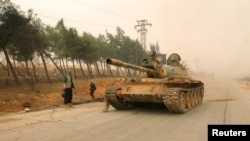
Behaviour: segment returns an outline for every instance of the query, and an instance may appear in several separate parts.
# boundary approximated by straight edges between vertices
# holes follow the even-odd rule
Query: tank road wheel
[[[195,91],[192,91],[191,95],[192,99],[191,97],[192,101],[191,99],[192,102],[191,103],[192,107],[195,106]]]
[[[197,93],[198,99],[198,104],[200,105],[202,102],[202,97],[200,93]]]
[[[110,103],[115,109],[120,110],[125,110],[133,108],[134,107],[130,104],[124,101],[122,101],[124,100],[118,97],[116,97],[116,101],[111,101]]]
[[[201,91],[203,90],[199,89],[197,92],[197,98],[198,104],[201,104],[202,102],[202,96]]]
[[[196,101],[196,105],[199,105],[200,103],[200,95],[199,91],[196,91],[195,93]]]
[[[194,106],[198,104],[197,99],[198,99],[197,95],[197,91],[195,91],[197,90],[193,91],[193,99],[194,97],[193,106]]]
[[[184,113],[186,111],[186,107],[187,101],[186,100],[186,96],[184,92],[181,92],[179,96],[179,111],[180,113]]]
[[[188,109],[192,107],[192,101],[191,92],[188,92],[186,98],[186,108]]]
[[[113,87],[108,87],[110,88],[106,89],[105,95],[108,101],[115,109],[120,110],[124,110],[132,108],[133,106],[122,99],[118,97],[117,96],[117,92],[119,89],[118,87],[112,86]]]
[[[198,98],[197,95],[197,91],[194,91],[194,105],[197,105],[198,104],[197,99]]]

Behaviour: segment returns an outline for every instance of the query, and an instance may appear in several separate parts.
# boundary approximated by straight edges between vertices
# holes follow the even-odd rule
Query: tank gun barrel
[[[116,66],[120,66],[133,69],[139,70],[144,72],[155,73],[155,70],[146,68],[144,67],[139,66],[127,63],[116,59],[111,58],[107,58],[106,61],[106,63],[111,64]]]

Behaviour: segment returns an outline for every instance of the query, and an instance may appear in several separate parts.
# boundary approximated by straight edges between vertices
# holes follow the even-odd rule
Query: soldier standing
[[[94,93],[96,89],[96,87],[94,83],[92,81],[90,84],[90,95],[92,98],[93,100],[94,98]]]

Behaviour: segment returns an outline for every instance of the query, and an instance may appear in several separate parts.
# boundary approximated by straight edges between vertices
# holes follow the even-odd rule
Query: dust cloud
[[[163,30],[156,32],[161,34],[162,38],[159,42],[162,50],[168,54],[175,52],[179,53],[182,57],[182,59],[189,67],[192,71],[201,72],[212,73],[216,76],[221,77],[235,78],[240,77],[250,76],[250,23],[250,2],[246,0],[242,0],[236,1],[232,0],[208,1],[204,0],[200,1],[196,0],[190,1],[181,1],[169,3],[173,7],[166,6],[169,12],[161,15],[164,26]]]

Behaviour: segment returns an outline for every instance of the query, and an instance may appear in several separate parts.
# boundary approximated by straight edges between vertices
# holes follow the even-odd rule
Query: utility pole
[[[147,31],[146,26],[152,26],[152,25],[150,22],[149,24],[147,20],[137,20],[137,25],[134,26],[135,29],[137,29],[137,32],[140,32],[140,42],[144,50],[145,52],[146,50],[146,35]],[[139,29],[136,28],[139,27]]]

